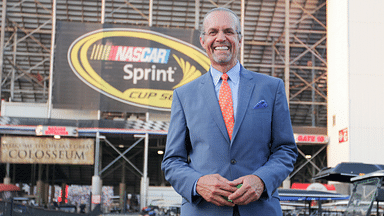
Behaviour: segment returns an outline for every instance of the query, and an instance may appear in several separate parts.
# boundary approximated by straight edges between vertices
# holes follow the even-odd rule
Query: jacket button
[[[231,162],[232,165],[236,164],[238,162],[234,159],[232,159]]]

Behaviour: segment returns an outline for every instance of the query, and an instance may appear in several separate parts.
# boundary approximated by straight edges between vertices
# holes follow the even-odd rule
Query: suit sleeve
[[[173,100],[171,110],[171,117],[170,124],[168,132],[165,152],[162,164],[162,170],[164,171],[165,177],[179,194],[185,199],[190,202],[195,201],[191,198],[193,198],[193,192],[192,192],[195,182],[203,175],[193,169],[189,166],[188,159],[188,151],[190,148],[190,143],[187,125],[184,111],[180,100],[176,91],[176,89],[173,94]]]
[[[265,185],[265,191],[268,199],[281,184],[293,169],[297,156],[297,149],[293,134],[289,110],[283,83],[280,79],[276,89],[274,107],[272,113],[271,132],[270,155],[268,161],[254,173],[256,175],[262,179]]]

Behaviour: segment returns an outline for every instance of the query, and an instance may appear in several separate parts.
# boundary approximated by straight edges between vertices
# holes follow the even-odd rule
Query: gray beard
[[[226,63],[230,62],[232,55],[229,55],[224,58],[221,56],[219,57],[215,55],[213,55],[213,59],[218,63]]]

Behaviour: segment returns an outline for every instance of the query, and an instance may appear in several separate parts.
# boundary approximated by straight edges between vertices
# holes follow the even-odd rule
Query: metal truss
[[[185,1],[169,0],[55,0],[2,0],[1,4],[0,73],[1,86],[0,91],[1,99],[8,101],[17,102],[47,103],[51,107],[50,100],[52,92],[52,79],[54,72],[55,35],[56,21],[63,21],[114,24],[170,28],[199,29],[202,24],[204,14],[215,7],[227,7],[236,12],[242,21],[243,43],[240,61],[247,69],[280,78],[285,81],[291,115],[292,125],[300,126],[327,127],[327,97],[326,0],[262,0],[258,1],[244,0],[239,1],[231,0],[189,0]],[[308,161],[305,166],[314,165]]]
[[[327,73],[326,50],[326,23],[325,18],[326,0],[280,0],[272,1],[268,0],[260,1],[191,0],[182,2],[174,0],[162,1],[149,0],[145,1],[131,0],[118,0],[114,1],[104,0],[95,1],[55,0],[2,0],[1,55],[0,65],[2,69],[1,77],[1,95],[2,99],[18,102],[30,102],[45,103],[49,101],[50,89],[50,73],[54,72],[52,65],[55,50],[53,45],[55,30],[52,20],[65,21],[99,23],[107,23],[142,26],[152,26],[170,28],[200,28],[204,14],[211,9],[217,7],[226,7],[232,9],[241,17],[244,40],[242,50],[241,61],[248,69],[284,79],[290,85],[287,90],[293,124],[305,126],[326,126],[327,85],[326,80]],[[289,36],[284,35],[288,29]]]

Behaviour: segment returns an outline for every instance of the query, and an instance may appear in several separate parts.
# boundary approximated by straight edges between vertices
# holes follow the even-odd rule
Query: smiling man
[[[269,216],[282,215],[281,209],[277,192],[277,188],[293,169],[293,165],[297,156],[297,149],[294,139],[286,97],[282,80],[247,70],[238,62],[238,58],[241,41],[240,23],[236,14],[229,9],[221,8],[215,8],[206,14],[203,23],[200,39],[201,45],[206,51],[211,61],[211,66],[208,73],[174,91],[170,124],[162,167],[166,178],[183,198],[181,212],[182,216],[211,215],[230,216],[235,215],[247,216],[256,215]]]
[[[238,54],[241,44],[241,35],[239,31],[240,27],[236,19],[237,19],[236,15],[230,12],[217,10],[215,13],[208,13],[204,20],[203,26],[204,30],[201,34],[200,40],[201,44],[206,51],[208,55],[211,60],[212,67],[213,67],[223,73],[225,73],[230,69],[237,64],[237,58]]]

